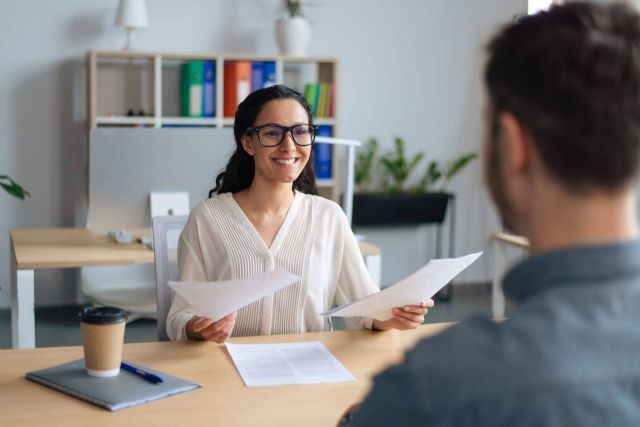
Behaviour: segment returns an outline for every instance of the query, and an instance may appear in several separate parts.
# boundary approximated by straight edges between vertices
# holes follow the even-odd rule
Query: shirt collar
[[[610,244],[593,246],[580,246],[546,252],[529,258],[519,263],[508,272],[503,281],[503,288],[506,296],[516,302],[520,302],[538,294],[557,287],[573,285],[586,285],[632,275],[640,275],[640,240],[632,240]]]

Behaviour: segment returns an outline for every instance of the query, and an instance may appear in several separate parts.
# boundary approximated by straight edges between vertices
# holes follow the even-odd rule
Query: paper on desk
[[[272,271],[248,278],[234,280],[211,282],[181,282],[169,281],[168,285],[179,295],[183,298],[195,309],[205,316],[216,321],[236,310],[301,280],[301,277],[292,274],[284,271]]]
[[[307,384],[355,381],[353,376],[326,348],[320,341],[308,342],[272,344],[234,344],[227,342],[226,346],[232,359],[246,386],[250,387],[261,386],[271,386],[291,384]]]
[[[399,282],[379,292],[322,313],[323,316],[360,317],[368,317],[383,321],[393,318],[392,309],[396,307],[401,307],[407,305],[412,305],[430,298],[438,291],[481,256],[483,252],[479,252],[457,258],[445,259],[435,259],[428,262],[425,266]]]

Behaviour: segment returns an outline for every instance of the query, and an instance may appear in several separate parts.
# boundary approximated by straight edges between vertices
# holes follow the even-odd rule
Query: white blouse
[[[299,282],[240,309],[231,336],[267,335],[328,330],[332,327],[328,319],[318,314],[332,308],[363,297],[378,291],[366,268],[356,240],[339,205],[321,197],[296,192],[294,199],[270,247],[266,246],[259,234],[230,193],[223,193],[206,200],[194,208],[180,237],[178,247],[179,276],[181,281],[206,282],[245,278],[280,268],[303,278]],[[186,340],[185,326],[192,316],[200,315],[181,297],[175,296],[167,320],[167,334],[173,340]],[[344,318],[348,328],[371,328],[374,319],[360,318]]]

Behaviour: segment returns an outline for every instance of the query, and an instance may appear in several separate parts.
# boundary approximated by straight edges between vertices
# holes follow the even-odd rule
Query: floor
[[[62,307],[43,307],[35,309],[36,325],[36,347],[72,346],[81,345],[81,338],[77,315],[80,310],[79,306],[66,306]],[[427,316],[425,322],[430,323],[453,321],[459,321],[473,314],[490,315],[491,299],[491,289],[489,284],[479,284],[477,285],[463,285],[453,287],[452,296],[449,301],[437,301],[435,306]],[[156,320],[144,319],[138,319],[128,324],[125,331],[125,342],[147,342],[156,340]],[[7,349],[11,347],[11,315],[9,309],[0,309],[0,349]]]

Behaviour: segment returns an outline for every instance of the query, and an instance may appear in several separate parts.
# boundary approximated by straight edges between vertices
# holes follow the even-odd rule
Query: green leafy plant
[[[23,200],[31,194],[27,191],[20,185],[7,175],[0,175],[0,186],[8,193],[13,196],[22,200]]]
[[[304,16],[302,13],[301,0],[283,0],[283,6],[285,11],[289,17],[289,18],[300,17]]]
[[[466,153],[454,160],[444,174],[444,182],[441,189],[444,190],[453,177],[462,170],[465,166],[478,157],[477,153]]]
[[[466,153],[457,158],[449,164],[443,172],[437,161],[434,160],[430,162],[423,176],[416,185],[412,188],[412,192],[420,193],[435,192],[433,191],[444,192],[447,186],[454,176],[458,174],[463,169],[472,161],[478,157],[477,153]],[[438,185],[441,180],[442,184]]]
[[[355,164],[355,176],[356,192],[361,193],[415,193],[420,194],[432,192],[444,192],[450,181],[471,162],[478,157],[477,153],[466,153],[453,160],[443,168],[437,160],[430,160],[424,173],[410,188],[406,188],[407,183],[419,164],[425,156],[423,152],[418,152],[409,158],[406,153],[404,139],[397,137],[394,140],[394,149],[378,157],[378,139],[370,138],[358,152]]]
[[[433,190],[434,184],[440,180],[443,175],[439,165],[436,160],[432,160],[429,164],[422,178],[412,187],[411,192],[416,193],[426,193]]]
[[[410,176],[424,156],[424,153],[421,152],[414,154],[409,160],[406,156],[404,140],[399,137],[394,137],[395,150],[391,151],[385,156],[381,157],[379,161],[382,167],[383,181],[383,191],[387,193],[399,193],[403,192],[406,183]]]
[[[358,192],[365,192],[370,188],[373,183],[374,175],[373,177],[375,162],[377,157],[378,145],[378,141],[374,138],[370,138],[362,148],[358,152],[355,163],[355,182]]]

